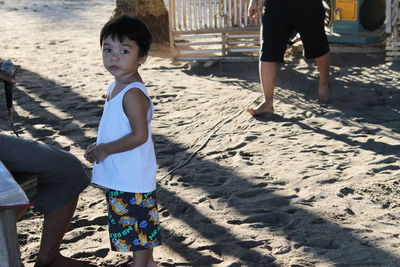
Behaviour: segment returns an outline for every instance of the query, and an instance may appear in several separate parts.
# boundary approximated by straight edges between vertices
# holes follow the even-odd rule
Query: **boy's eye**
[[[109,48],[105,48],[104,47],[103,52],[108,53],[112,52],[111,51],[111,49]]]
[[[129,54],[129,51],[127,50],[123,50],[122,49],[121,54]]]

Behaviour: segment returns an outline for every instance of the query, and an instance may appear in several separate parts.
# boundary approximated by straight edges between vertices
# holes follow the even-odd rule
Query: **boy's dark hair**
[[[152,41],[152,37],[150,32],[148,28],[145,23],[138,19],[127,15],[120,15],[109,20],[103,27],[100,34],[100,46],[102,46],[103,40],[109,36],[114,40],[116,37],[121,43],[125,37],[137,43],[139,47],[139,56],[143,56],[147,55]]]

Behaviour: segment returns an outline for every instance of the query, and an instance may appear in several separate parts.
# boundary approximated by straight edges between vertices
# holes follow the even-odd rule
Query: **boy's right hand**
[[[108,155],[108,154],[106,151],[106,145],[104,144],[98,144],[94,143],[88,147],[86,153],[85,152],[85,157],[89,162],[94,163],[94,162],[99,163],[105,159]]]
[[[86,159],[87,160],[92,163],[95,161],[89,156],[89,152],[92,148],[96,146],[96,143],[92,143],[92,144],[88,146],[85,152],[84,156]]]

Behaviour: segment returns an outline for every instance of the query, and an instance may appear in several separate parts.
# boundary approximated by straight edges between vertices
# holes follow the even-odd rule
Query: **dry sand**
[[[379,55],[333,55],[333,105],[319,106],[315,100],[317,72],[314,66],[297,55],[289,58],[279,74],[276,93],[276,114],[254,118],[242,111],[256,99],[261,100],[257,72],[257,63],[226,63],[207,68],[191,68],[186,64],[172,65],[167,49],[156,49],[142,69],[142,74],[156,105],[156,114],[153,123],[154,138],[159,166],[158,188],[164,245],[155,250],[155,257],[161,266],[400,266],[400,115],[399,64],[384,63]],[[102,67],[98,37],[100,28],[111,15],[116,1],[74,0],[0,0],[0,59],[10,59],[21,67],[15,98],[15,124],[22,136],[69,150],[83,161],[90,173],[91,165],[83,159],[84,148],[95,140],[97,125],[101,114],[106,86],[112,79]],[[81,196],[78,208],[62,245],[62,254],[76,258],[89,260],[101,266],[122,266],[131,256],[110,252],[107,233],[105,201],[100,189],[88,187]],[[17,224],[24,266],[32,266],[39,246],[42,216],[31,211]],[[2,133],[12,134],[5,118],[5,105],[2,98],[0,125]]]

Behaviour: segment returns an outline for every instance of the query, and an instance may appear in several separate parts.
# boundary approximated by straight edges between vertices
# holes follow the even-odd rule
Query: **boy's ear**
[[[145,56],[140,57],[138,63],[140,64],[144,64],[147,58],[147,55],[143,55]]]

